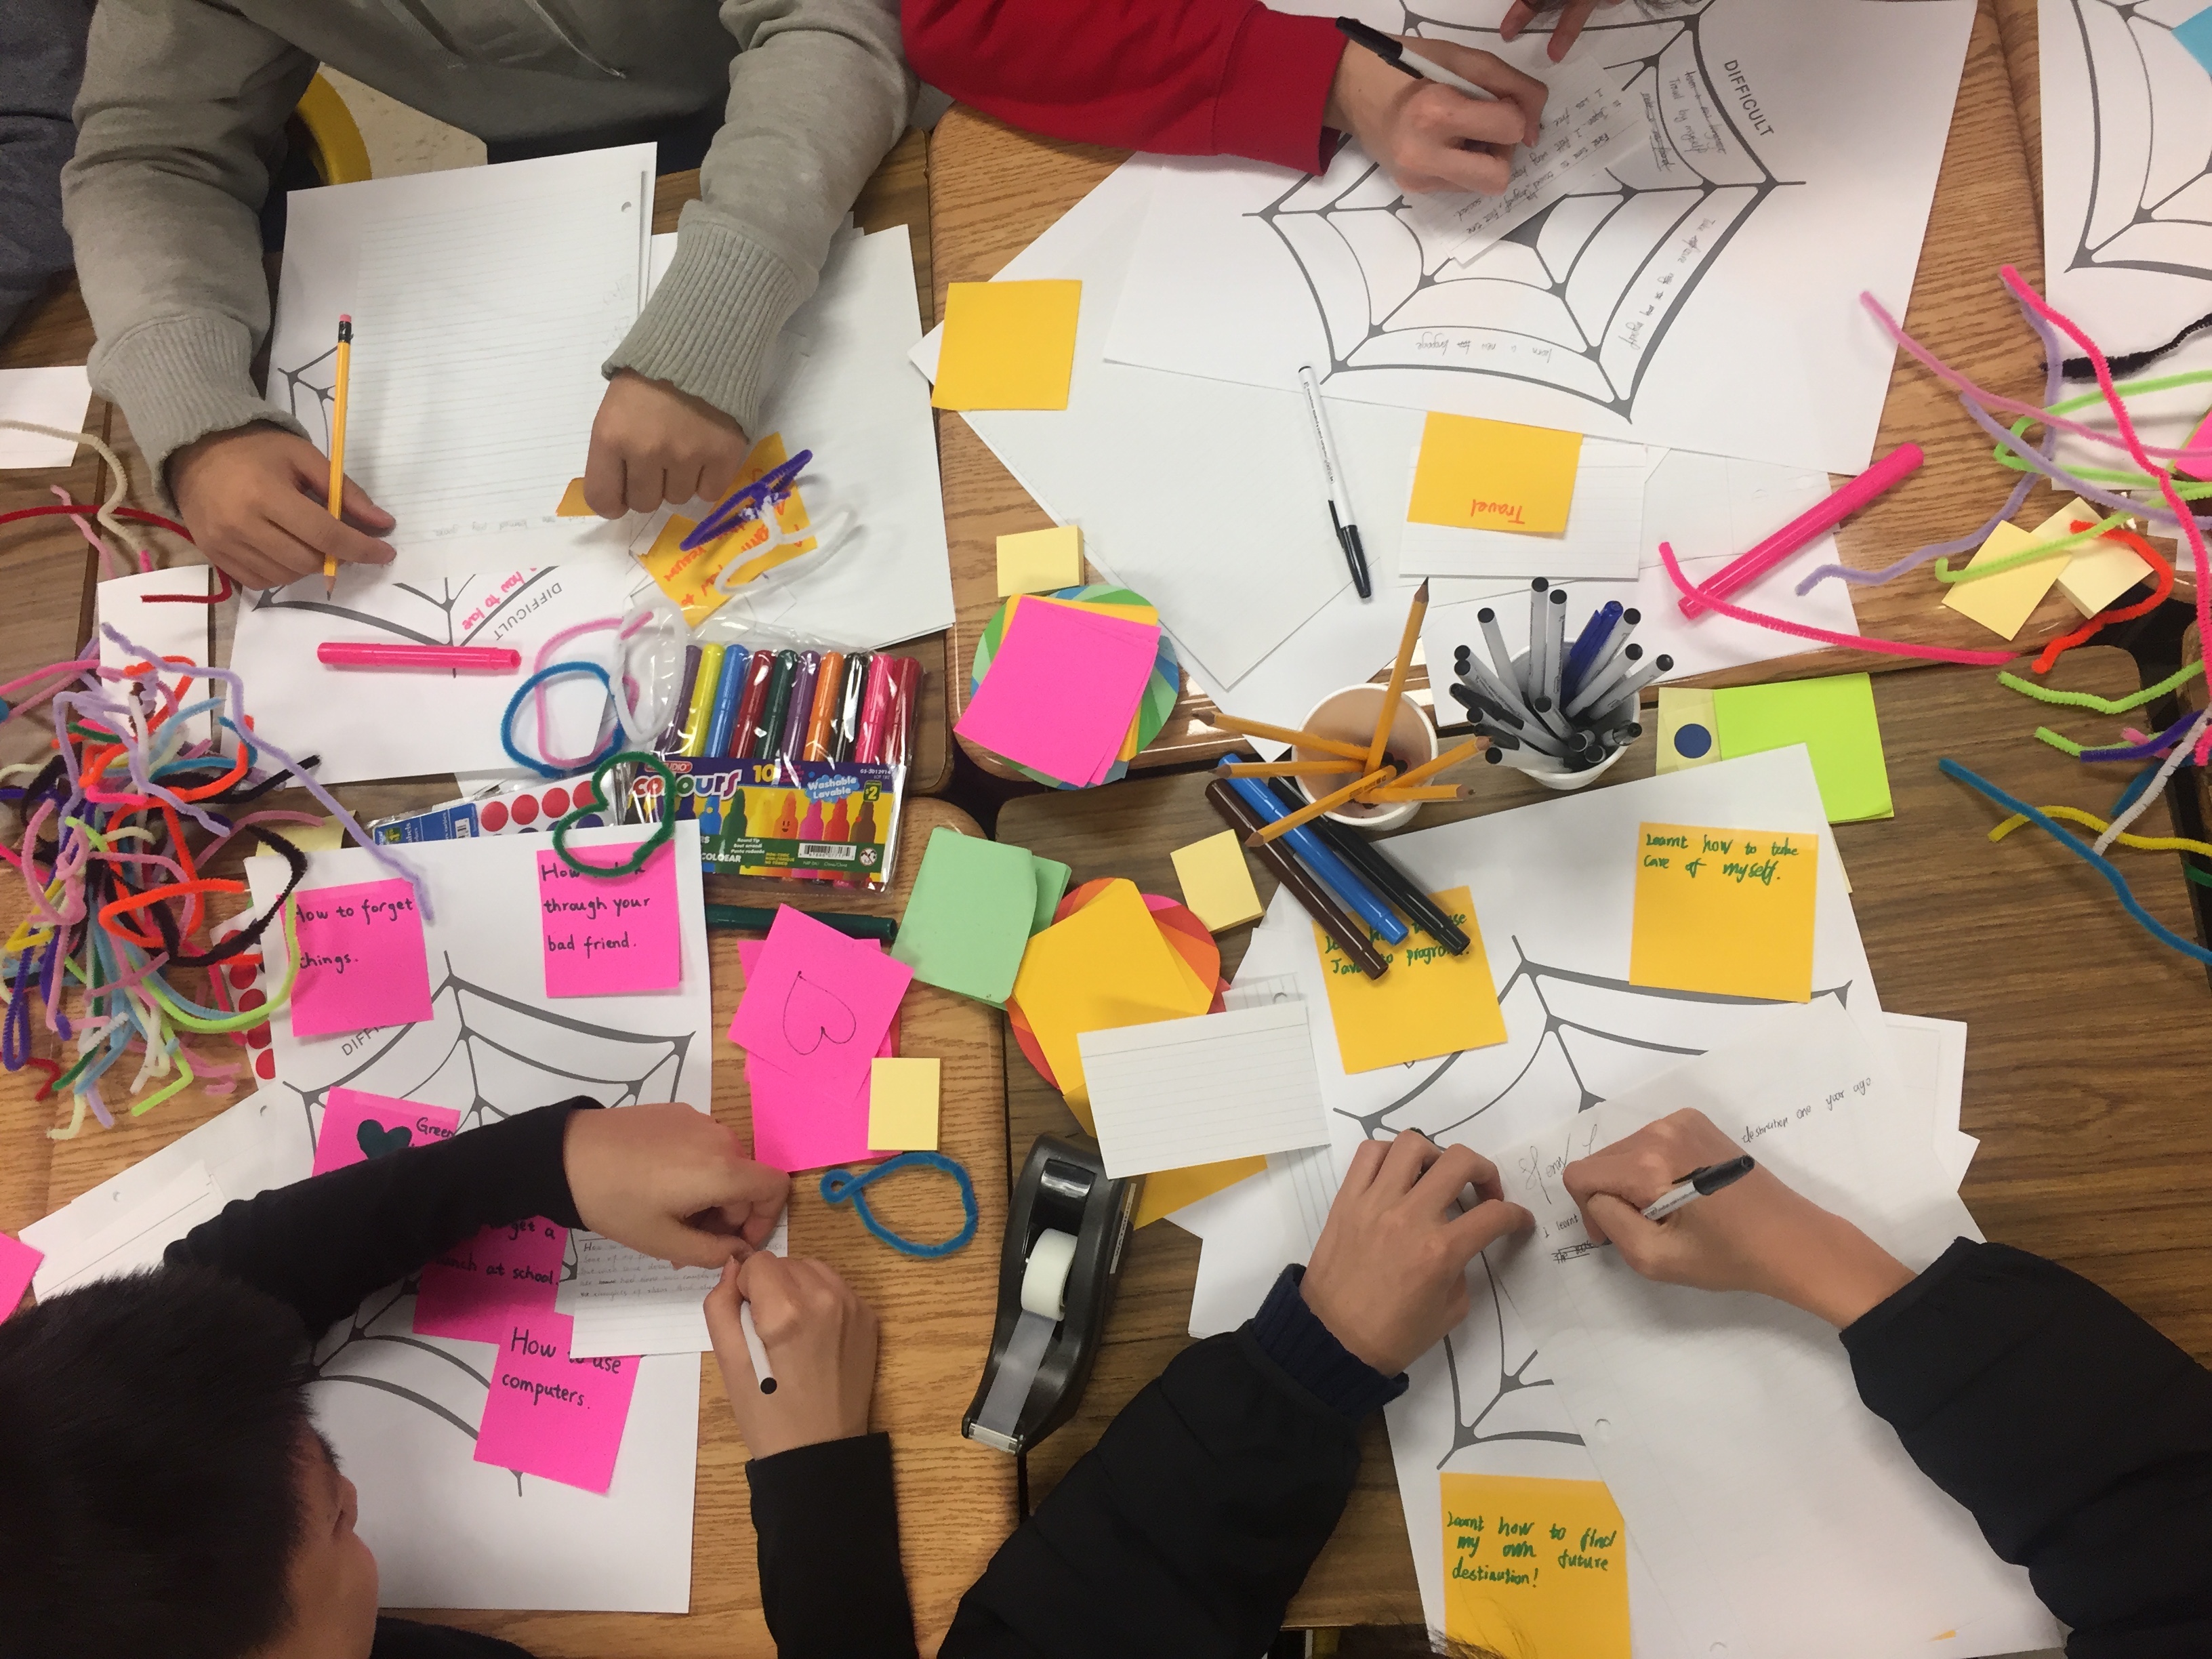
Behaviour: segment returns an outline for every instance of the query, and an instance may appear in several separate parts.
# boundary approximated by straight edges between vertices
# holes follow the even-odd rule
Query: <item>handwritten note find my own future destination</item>
[[[422,922],[411,884],[402,878],[305,890],[297,896],[298,961],[290,1006],[293,1032],[298,1036],[319,1036],[426,1021],[433,1016]]]
[[[1633,985],[1780,1001],[1806,1002],[1810,999],[1820,836],[1814,834],[1645,823],[1638,826],[1629,980]]]
[[[1609,1491],[1601,1481],[1447,1474],[1440,1477],[1446,1637],[1509,1659],[1630,1659],[1631,1630],[1624,1523]]]
[[[550,850],[539,851],[538,860],[545,993],[549,997],[611,994],[670,989],[680,984],[682,975],[674,847],[659,848],[636,873],[611,878],[579,875]],[[634,847],[595,848],[588,862],[617,863],[633,853]]]

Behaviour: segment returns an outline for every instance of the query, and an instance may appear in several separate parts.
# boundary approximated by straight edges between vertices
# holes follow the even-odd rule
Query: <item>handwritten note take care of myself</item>
[[[1445,1629],[1447,1638],[1509,1659],[1630,1659],[1631,1632],[1624,1524],[1610,1492],[1602,1481],[1449,1474],[1440,1475]]]
[[[674,846],[663,845],[635,873],[614,877],[584,876],[569,868],[550,849],[537,854],[545,991],[549,997],[610,994],[670,989],[682,982],[680,936]],[[594,847],[585,861],[611,866],[632,855],[634,846]]]
[[[1806,1002],[1810,996],[1820,837],[1814,834],[1644,823],[1638,826],[1629,980],[1633,985],[1783,1001]]]
[[[298,894],[298,963],[289,1009],[293,1032],[297,1036],[319,1036],[426,1021],[433,1016],[422,922],[411,884],[404,879],[391,879],[307,890]]]

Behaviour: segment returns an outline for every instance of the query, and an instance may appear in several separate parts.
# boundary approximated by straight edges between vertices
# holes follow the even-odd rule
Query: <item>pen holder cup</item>
[[[1318,736],[1363,746],[1370,742],[1387,688],[1370,683],[1340,689],[1322,700],[1301,722],[1301,729]],[[1428,711],[1411,698],[1401,694],[1385,744],[1401,774],[1434,757],[1438,751],[1437,732]],[[1373,805],[1354,801],[1325,814],[1330,820],[1360,830],[1380,833],[1402,827],[1417,814],[1419,801]],[[1354,780],[1354,773],[1295,780],[1309,801],[1319,799]],[[1301,762],[1326,762],[1343,758],[1304,747],[1293,747],[1293,758]]]
[[[1572,792],[1584,788],[1599,779],[1626,754],[1634,744],[1623,744],[1598,764],[1577,771],[1559,764],[1555,769],[1542,757],[1533,757],[1520,769],[1525,775],[1545,787],[1559,792]],[[1514,659],[1516,671],[1526,663],[1526,655]]]

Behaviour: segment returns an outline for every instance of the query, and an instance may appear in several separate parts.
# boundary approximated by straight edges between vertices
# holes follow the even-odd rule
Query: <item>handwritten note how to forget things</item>
[[[1510,1659],[1627,1659],[1632,1649],[1624,1522],[1602,1481],[1446,1474],[1440,1476],[1445,1621],[1447,1638]]]
[[[1810,996],[1820,837],[1812,834],[1644,823],[1638,828],[1629,980],[1633,985],[1782,1001],[1806,1002]]]
[[[295,1036],[319,1036],[426,1021],[433,1016],[422,920],[412,886],[400,878],[302,890],[297,896],[298,960],[289,1014]]]
[[[474,1452],[474,1461],[604,1494],[611,1485],[640,1364],[637,1357],[571,1358],[571,1317],[548,1310],[514,1320],[506,1333],[494,1370]]]
[[[680,985],[682,974],[674,847],[661,847],[635,873],[614,877],[584,876],[568,867],[553,850],[540,850],[538,860],[545,992],[549,998],[666,990]],[[620,847],[595,848],[590,862],[615,862],[632,850]]]
[[[335,1086],[329,1091],[316,1140],[312,1174],[316,1175],[452,1138],[460,1127],[459,1111]]]

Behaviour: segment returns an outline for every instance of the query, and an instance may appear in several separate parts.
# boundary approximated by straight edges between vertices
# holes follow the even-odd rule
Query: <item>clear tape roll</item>
[[[1020,1298],[1023,1311],[976,1421],[975,1427],[1003,1439],[1013,1440],[1018,1420],[1065,1309],[1065,1291],[1076,1250],[1076,1237],[1056,1229],[1042,1232],[1025,1264]]]

